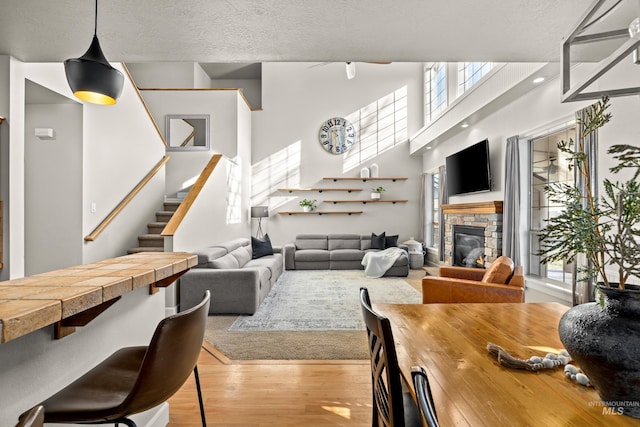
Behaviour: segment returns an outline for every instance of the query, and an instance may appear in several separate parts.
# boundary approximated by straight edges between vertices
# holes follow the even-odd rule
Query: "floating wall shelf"
[[[373,178],[351,177],[346,178],[340,177],[324,177],[323,180],[330,180],[335,182],[338,181],[360,181],[364,182],[371,181],[398,181],[407,180],[407,177],[379,177]]]
[[[310,212],[298,211],[281,211],[277,214],[286,215],[320,215],[318,216],[327,215],[345,215],[362,214],[364,211],[314,211]]]
[[[279,191],[292,193],[293,192],[318,192],[322,193],[324,191],[330,191],[347,192],[362,191],[362,188],[282,188],[277,190]]]
[[[324,202],[336,204],[339,203],[361,203],[365,204],[370,203],[394,203],[392,204],[401,203],[405,203],[409,200],[391,199],[367,199],[357,200],[353,200],[324,200]]]

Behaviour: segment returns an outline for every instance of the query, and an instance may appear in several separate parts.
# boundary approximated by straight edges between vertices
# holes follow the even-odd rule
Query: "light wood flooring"
[[[371,382],[369,361],[230,361],[206,343],[199,358],[198,367],[205,406],[207,426],[235,426],[252,427],[303,426],[307,427],[340,426],[371,427]],[[169,400],[170,410],[169,427],[192,427],[201,425],[195,382],[192,375],[185,385]]]
[[[198,364],[198,368],[205,404],[207,426],[278,427],[297,426],[313,427],[336,426],[371,427],[371,378],[369,361],[339,361],[331,360],[303,361],[232,361],[205,342]],[[169,400],[170,410],[170,427],[192,427],[201,425],[194,376]],[[421,270],[412,270],[405,280],[421,292],[421,280],[425,273]]]

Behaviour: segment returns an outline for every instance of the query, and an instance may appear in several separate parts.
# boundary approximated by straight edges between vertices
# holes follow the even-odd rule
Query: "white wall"
[[[10,253],[8,249],[10,246],[10,236],[11,232],[9,211],[10,201],[9,197],[10,193],[9,188],[9,170],[10,164],[9,160],[10,146],[9,141],[10,135],[9,130],[11,123],[9,112],[11,104],[10,99],[11,88],[10,71],[11,57],[4,55],[0,55],[0,115],[6,119],[0,126],[0,198],[3,202],[3,219],[2,223],[3,235],[2,240],[4,268],[0,270],[0,280],[9,280]]]
[[[210,79],[210,86],[213,88],[236,88],[240,89],[253,110],[258,110],[262,108],[262,79]]]
[[[91,323],[70,336],[58,341],[51,339],[52,326],[0,346],[0,425],[14,425],[20,413],[66,384],[118,348],[127,345],[148,343],[156,324],[164,315],[164,292],[150,297],[147,289],[140,289],[125,297]],[[82,136],[82,221],[77,223],[75,233],[78,239],[87,234],[110,212],[164,155],[164,147],[131,85],[125,80],[125,88],[117,105],[110,107],[83,105]],[[24,63],[9,57],[0,57],[0,94],[7,95],[0,97],[0,113],[8,119],[0,129],[1,181],[8,238],[4,251],[9,261],[2,270],[2,279],[23,277],[25,270],[25,162],[30,161],[25,156],[25,79],[29,80],[71,99],[62,64]],[[160,172],[96,241],[89,243],[79,242],[83,247],[82,263],[87,263],[124,254],[161,204],[164,193],[164,174]],[[93,215],[89,209],[92,202],[96,202],[97,212]],[[48,166],[55,168],[65,168],[64,163]]]
[[[213,153],[222,154],[232,159],[238,155],[238,95],[236,91],[210,91],[143,91],[142,95],[151,113],[159,125],[163,135],[167,132],[164,126],[166,114],[210,114],[210,151],[167,151],[172,160],[167,164],[166,179],[166,194],[173,197],[176,192],[185,188],[185,183],[192,183],[207,163]]]
[[[253,113],[253,153],[252,162],[254,166],[299,141],[301,149],[301,163],[299,167],[299,187],[346,187],[344,183],[323,182],[322,177],[359,177],[360,166],[343,173],[343,156],[330,154],[323,150],[318,140],[319,127],[327,118],[339,116],[345,117],[406,85],[408,93],[408,135],[414,134],[421,126],[422,108],[422,64],[395,63],[387,65],[357,63],[357,76],[351,80],[346,79],[344,62],[312,67],[307,63],[264,63],[262,72],[263,111]],[[364,210],[364,214],[355,216],[285,216],[272,212],[262,223],[274,244],[283,244],[294,239],[297,233],[348,233],[367,234],[385,231],[390,234],[399,234],[402,241],[419,234],[418,205],[421,167],[419,158],[409,157],[408,143],[404,143],[361,166],[378,163],[382,176],[406,176],[410,180],[395,183],[385,182],[381,184],[388,189],[384,196],[411,200],[408,204],[385,205],[344,204],[338,210]],[[281,208],[285,210],[301,210],[297,201],[304,197],[321,200],[329,198],[347,198],[346,194],[324,192],[320,194],[296,193],[297,198]],[[353,182],[352,186],[366,189],[355,197],[368,198],[372,183]],[[285,195],[274,191],[269,197]]]
[[[134,79],[137,86],[141,88],[194,88],[196,79],[200,85],[202,82],[201,74],[194,67],[194,63],[188,62],[155,62],[151,63],[127,63],[126,65]]]
[[[82,105],[73,103],[64,104],[27,104],[25,111],[25,154],[28,161],[25,166],[25,275],[32,275],[70,266],[82,264],[82,219]],[[55,140],[41,140],[34,135],[34,128],[53,128],[55,133]]]
[[[84,327],[77,328],[76,332],[60,340],[53,340],[53,326],[49,326],[24,336],[0,345],[0,426],[14,426],[20,414],[51,395],[103,360],[117,349],[126,346],[145,345],[149,343],[156,325],[164,315],[164,290],[150,297],[148,288],[144,287],[124,295],[122,299]]]

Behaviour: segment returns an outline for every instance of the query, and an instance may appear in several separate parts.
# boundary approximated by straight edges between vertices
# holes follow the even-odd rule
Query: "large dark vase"
[[[561,341],[578,366],[585,372],[605,405],[609,406],[614,413],[622,413],[631,417],[640,418],[640,288],[627,284],[625,291],[616,288],[600,287],[604,295],[604,308],[597,303],[588,303],[575,306],[563,315],[559,324],[559,333]]]

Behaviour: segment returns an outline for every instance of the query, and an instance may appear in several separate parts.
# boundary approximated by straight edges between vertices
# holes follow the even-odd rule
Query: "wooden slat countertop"
[[[156,252],[144,252],[105,260],[99,262],[62,269],[18,279],[0,282],[0,343],[4,343],[31,332],[89,310],[143,286],[167,286],[166,281],[175,278],[197,264],[197,256],[189,253],[177,252],[160,253]]]
[[[404,380],[411,384],[411,367],[418,364],[426,369],[432,391],[438,418],[441,426],[617,426],[640,425],[640,420],[607,412],[595,390],[574,383],[565,377],[562,367],[534,372],[503,367],[486,350],[487,343],[492,342],[502,347],[516,358],[527,359],[535,354],[542,357],[549,352],[557,353],[563,347],[558,335],[558,321],[568,307],[554,303],[472,304],[380,304],[373,303],[373,309],[391,321],[400,368]]]

